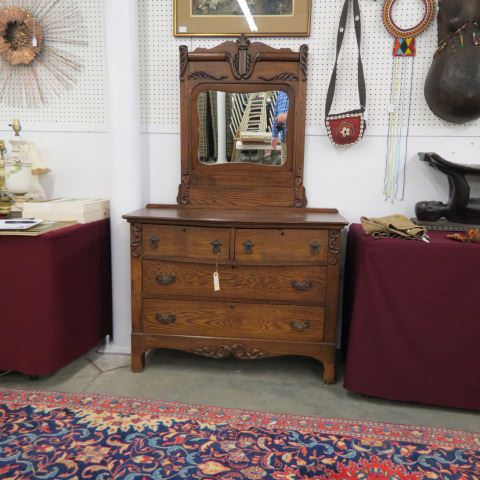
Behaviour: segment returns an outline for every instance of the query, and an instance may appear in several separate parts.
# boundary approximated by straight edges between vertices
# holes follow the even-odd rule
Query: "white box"
[[[23,209],[22,216],[25,218],[41,218],[45,220],[56,221],[75,221],[82,224],[100,220],[109,217],[109,201],[105,200],[89,199],[58,199],[58,200],[39,202],[27,202],[23,204]]]

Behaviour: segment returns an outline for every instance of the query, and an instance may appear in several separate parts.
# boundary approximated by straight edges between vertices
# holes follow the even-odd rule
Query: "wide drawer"
[[[328,251],[328,231],[324,230],[273,229],[238,229],[236,232],[235,247],[235,258],[240,261],[250,261],[254,262],[269,261],[281,261],[318,262],[326,262]]]
[[[230,230],[222,228],[209,228],[154,225],[144,224],[142,232],[142,250],[144,255],[168,257],[176,257],[206,259],[228,259],[230,246]]]
[[[325,303],[326,269],[321,266],[289,267],[220,265],[219,270],[221,291],[214,292],[213,274],[216,267],[206,264],[180,263],[156,260],[143,260],[143,286],[144,296],[161,295],[239,299],[299,302],[305,302],[321,304]]]
[[[276,305],[243,304],[233,303],[156,300],[146,299],[143,305],[143,319],[144,333],[154,334],[234,338],[260,339],[309,342],[321,342],[323,338],[324,316],[324,309],[319,307]]]

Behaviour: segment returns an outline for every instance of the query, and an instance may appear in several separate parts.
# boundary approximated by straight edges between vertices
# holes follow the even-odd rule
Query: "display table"
[[[35,237],[0,236],[0,370],[12,370],[31,375],[44,375],[51,374],[96,346],[103,337],[111,333],[111,288],[109,220],[104,220],[84,225],[76,225]]]
[[[365,235],[360,225],[353,225],[350,230],[348,241],[344,308],[348,347],[344,387],[350,391],[389,399],[480,410],[480,245],[457,243],[447,239],[445,232],[430,232],[431,243],[396,239],[374,239]]]

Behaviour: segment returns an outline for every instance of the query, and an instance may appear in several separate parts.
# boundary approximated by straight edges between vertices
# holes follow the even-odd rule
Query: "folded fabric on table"
[[[415,224],[408,218],[402,215],[397,214],[378,218],[372,218],[362,217],[361,222],[364,232],[368,235],[376,237],[393,237],[420,240],[424,240],[428,239],[426,233],[427,232],[425,228]]]

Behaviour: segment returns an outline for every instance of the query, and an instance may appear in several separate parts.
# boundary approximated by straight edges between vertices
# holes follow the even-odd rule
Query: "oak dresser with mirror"
[[[324,366],[323,380],[327,383],[334,383],[337,309],[341,231],[348,222],[333,209],[309,209],[303,182],[308,46],[301,46],[299,53],[288,49],[275,49],[242,36],[236,42],[228,41],[214,48],[190,51],[180,46],[181,126],[181,181],[176,205],[148,205],[145,209],[124,216],[131,226],[132,312],[132,371],[143,371],[146,351],[156,348],[176,349],[211,358],[233,357],[248,360],[287,355],[316,357]]]

